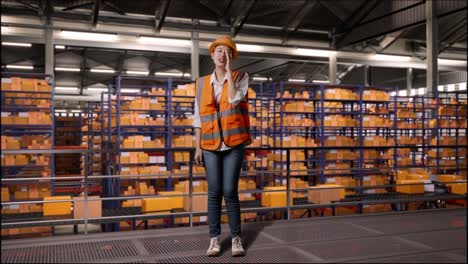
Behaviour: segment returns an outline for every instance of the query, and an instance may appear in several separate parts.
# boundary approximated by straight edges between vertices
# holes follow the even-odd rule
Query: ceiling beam
[[[108,0],[104,0],[103,3],[105,5],[117,13],[121,15],[127,15],[124,11],[109,1]]]
[[[123,50],[125,51],[118,53],[120,54],[119,57],[116,69],[116,73],[117,75],[121,75],[123,70],[123,66],[125,61],[127,57],[128,52],[127,50]]]
[[[325,64],[323,65],[319,65],[313,70],[311,74],[310,74],[305,78],[306,82],[311,82],[317,74],[322,72],[323,70],[328,69],[329,64]]]
[[[439,48],[439,54],[443,52],[455,44],[455,43],[460,41],[467,36],[467,34],[466,29],[462,29],[462,30],[457,33],[459,34],[453,35],[455,36],[451,38],[453,39],[447,43],[442,47]]]
[[[233,1],[234,0],[227,0],[228,2],[228,3],[225,7],[221,15],[221,18],[224,19],[227,15],[229,11],[231,8]],[[228,23],[226,24],[230,24],[231,21],[227,21]]]
[[[69,11],[74,9],[86,7],[91,6],[95,3],[92,2],[89,2],[80,4],[76,5],[73,5],[63,8],[62,11]]]
[[[83,93],[84,82],[86,77],[86,73],[87,55],[86,57],[87,48],[84,48],[81,53],[81,59],[82,57],[80,68],[81,77],[80,84],[80,95],[84,94]]]
[[[318,5],[318,2],[314,0],[308,0],[304,2],[304,4],[300,6],[293,17],[283,29],[284,33],[282,40],[282,44],[284,45],[287,41],[290,34],[292,34],[297,31],[302,22],[305,17],[312,9]]]
[[[345,28],[348,30],[336,30],[333,36],[333,44],[335,48],[340,49],[346,46],[351,45],[369,40],[394,32],[405,29],[413,28],[421,25],[426,24],[425,5],[431,2],[422,0],[417,2],[406,2],[402,1],[389,10],[385,10],[387,13],[378,17],[372,18],[351,27]],[[466,12],[466,1],[438,1],[438,11],[437,18],[441,18],[447,16],[460,12]]]
[[[249,17],[253,19],[258,18],[268,17],[269,18],[276,15],[277,14],[282,13],[286,13],[290,10],[286,9],[276,8],[275,9],[267,10],[259,10],[258,12],[254,12],[256,13],[250,15]]]
[[[279,69],[276,73],[276,74],[271,76],[270,79],[271,77],[272,82],[276,82],[282,80],[280,79],[281,75],[287,67],[284,67],[290,64],[290,62],[288,62],[282,65],[280,65],[277,67],[275,68]]]
[[[250,14],[256,2],[256,0],[247,0],[247,3],[244,8],[241,9],[242,11],[240,15],[236,18],[231,29],[231,35],[232,37],[236,37],[240,30],[243,26]]]
[[[159,7],[155,11],[155,16],[154,21],[155,31],[159,33],[164,23],[167,13],[170,4],[170,0],[161,0]]]
[[[286,76],[285,80],[289,79],[290,78],[294,77],[294,75],[298,73],[302,68],[304,68],[307,63],[308,62],[303,62],[299,64],[297,64],[296,69],[295,69],[288,74]]]
[[[322,1],[318,0],[319,4],[325,8],[337,18],[342,22],[344,22],[347,14],[345,14],[347,13],[340,10],[335,9],[337,8],[332,8],[330,5],[330,3],[334,4],[334,2],[326,0],[325,1],[321,0]],[[335,7],[333,5],[331,6]]]
[[[24,1],[17,1],[25,7],[31,10],[38,11],[41,9],[39,7],[28,3]]]
[[[363,21],[373,9],[377,7],[377,5],[382,1],[374,0],[364,1],[353,13],[350,17],[333,29],[333,37],[332,44],[335,48],[339,47],[343,40],[352,32],[353,28]]]
[[[99,16],[99,12],[100,8],[101,0],[95,0],[94,3],[92,14],[92,19],[93,27],[96,27],[98,22]]]
[[[379,53],[383,51],[389,47],[399,39],[403,34],[406,30],[402,30],[397,32],[396,32],[386,35],[379,43],[379,50],[376,52]]]
[[[213,8],[209,1],[207,0],[201,0],[200,3],[201,7],[202,6],[212,14],[216,20],[218,24],[218,26],[227,26],[230,24],[229,23],[225,16],[229,7],[231,4],[230,2],[228,8],[224,9],[224,10],[222,13],[220,10]]]
[[[288,63],[288,60],[280,59],[260,59],[262,60],[257,60],[252,63],[238,67],[236,70],[241,70],[247,72],[251,75],[257,74],[275,69],[284,65]]]

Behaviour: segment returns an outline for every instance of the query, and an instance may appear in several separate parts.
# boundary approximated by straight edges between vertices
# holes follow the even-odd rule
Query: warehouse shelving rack
[[[78,146],[81,144],[83,116],[81,112],[79,113],[74,113],[74,116],[63,116],[65,117],[55,115],[55,146],[65,147]],[[70,175],[76,175],[80,174],[80,160],[81,158],[79,154],[56,154],[55,157],[55,174],[59,176]]]
[[[320,132],[316,126],[303,126],[296,124],[294,126],[286,125],[286,117],[293,117],[294,115],[295,120],[303,120],[305,119],[312,120],[313,125],[317,123],[317,115],[314,97],[317,86],[314,84],[301,84],[288,82],[272,83],[270,89],[276,92],[276,95],[274,102],[274,111],[275,115],[279,115],[279,126],[276,119],[273,126],[274,131],[273,138],[275,139],[273,147],[287,147],[283,137],[299,136],[308,139],[316,140]],[[297,160],[293,161],[306,167],[311,172],[304,174],[305,170],[298,169],[293,173],[295,177],[302,178],[310,176],[317,176],[314,171],[318,166],[318,156],[316,151],[304,151],[304,160]],[[301,102],[304,106],[303,112],[298,109],[294,111],[287,109],[286,110],[287,104],[296,104]],[[283,171],[287,162],[281,153],[280,157],[279,166],[280,171]],[[293,93],[301,93],[301,97],[303,92],[307,92],[309,97],[304,98],[293,98]],[[313,107],[314,111],[305,111],[305,107],[310,105]],[[291,98],[285,98],[284,94],[286,91],[291,93]],[[279,183],[283,183],[283,173],[280,173]],[[309,177],[308,177],[308,181],[315,184],[316,177],[312,177],[312,182]],[[279,145],[276,138],[279,138]],[[273,169],[277,169],[275,165]]]
[[[53,104],[54,88],[54,80],[49,75],[32,73],[25,73],[1,72],[2,79],[15,77],[31,79],[48,79],[48,82],[51,87],[51,91],[33,91],[1,90],[1,104],[2,112],[16,113],[36,111],[49,113],[51,120],[51,125],[43,124],[30,125],[28,124],[6,124],[2,119],[1,130],[1,134],[7,136],[43,135],[45,139],[49,139],[52,149],[54,145],[54,108]],[[37,168],[43,170],[44,166],[30,164],[25,167],[23,166],[2,166],[2,177],[10,175],[13,169],[13,174],[17,175],[27,168],[32,169]],[[10,104],[14,101],[19,100],[40,100],[43,99],[50,100],[50,107],[42,107],[35,105],[24,105]],[[45,166],[49,170],[49,175],[53,176],[55,170],[54,157],[52,154],[49,158],[49,165]],[[21,153],[17,153],[27,155],[30,151],[22,147]],[[51,190],[54,191],[55,187],[55,181],[51,181]],[[36,171],[24,172],[29,174],[39,173]]]
[[[423,152],[425,148],[425,129],[428,117],[425,108],[426,97],[420,96],[394,96],[393,100],[394,106],[391,110],[394,117],[395,144],[393,145],[404,147],[399,149],[395,148],[394,153],[394,168],[395,172],[398,168],[411,167],[419,167],[425,165]],[[398,165],[399,158],[403,156],[410,156],[412,163],[407,165]],[[408,125],[413,127],[401,127]],[[411,138],[413,142],[408,142]],[[419,161],[417,158],[419,155]],[[403,111],[405,115],[402,114]]]
[[[1,135],[5,136],[20,137],[20,145],[14,150],[14,154],[9,154],[6,146],[2,146],[2,159],[1,172],[2,178],[8,181],[2,181],[2,186],[8,187],[8,199],[21,202],[31,201],[40,197],[33,197],[29,198],[29,192],[26,190],[26,198],[10,194],[11,187],[20,192],[24,192],[24,188],[35,185],[38,189],[49,182],[47,187],[52,195],[57,191],[58,186],[55,179],[55,158],[54,154],[37,153],[38,149],[32,149],[26,144],[21,141],[28,136],[41,136],[43,140],[48,140],[50,143],[50,151],[54,148],[55,129],[54,122],[54,106],[53,102],[54,92],[54,80],[50,75],[35,73],[2,72],[1,107],[2,112]],[[4,117],[3,113],[18,114],[18,117],[28,115],[32,112],[37,112],[46,113],[50,118],[50,124],[29,124],[23,120],[17,124],[12,124],[6,120],[8,117]],[[21,90],[14,90],[11,88],[3,88],[4,78],[14,78],[29,79],[32,81],[45,81],[50,88],[47,92],[39,90],[37,83],[29,84],[30,88],[26,89],[21,82]],[[3,159],[10,155],[23,155],[31,157],[26,164],[20,165],[3,164]],[[5,206],[2,205],[2,209],[24,210],[22,206],[17,205]],[[35,104],[33,100],[47,100],[48,107],[43,107],[39,104]],[[44,158],[47,164],[35,164],[40,158]],[[50,180],[33,180],[37,177],[50,177]],[[17,181],[18,178],[25,178],[25,181]]]
[[[284,98],[282,93],[286,90],[297,92],[299,88],[305,88],[309,91],[310,99],[314,106],[314,111],[309,113],[315,123],[316,131],[310,135],[318,145],[310,152],[315,153],[307,156],[307,168],[309,179],[313,176],[314,180],[308,182],[313,185],[333,182],[335,179],[326,176],[335,176],[348,177],[358,180],[357,188],[349,188],[358,191],[358,195],[363,195],[370,191],[372,194],[377,189],[389,189],[378,185],[384,186],[393,180],[393,173],[390,164],[397,158],[388,156],[389,151],[393,148],[396,154],[398,149],[397,145],[364,146],[364,141],[367,136],[380,136],[387,140],[392,139],[396,133],[396,129],[389,123],[383,126],[373,126],[365,125],[366,116],[375,116],[385,118],[396,125],[396,116],[392,114],[390,98],[384,100],[366,99],[363,95],[369,89],[386,92],[387,96],[394,88],[378,87],[367,87],[360,85],[322,85],[302,83],[293,83],[281,82],[268,85],[270,90],[279,91],[276,101],[281,108],[275,107],[274,113],[279,112],[280,120],[280,125],[275,127],[275,134],[281,136],[280,145],[274,147],[284,147],[282,138],[285,134],[284,118],[285,114],[284,103],[290,101],[300,101],[304,99],[290,98]],[[348,150],[358,154],[353,158],[345,158],[341,160],[350,164],[348,169],[330,174],[326,172],[327,159],[325,154],[341,150]],[[355,95],[355,99],[331,99],[325,98],[325,90],[335,88],[349,90]],[[352,138],[356,145],[342,146],[324,146],[326,139],[335,136],[343,136]],[[325,119],[336,114],[349,116],[354,124],[331,126],[325,125]],[[383,177],[384,183],[373,186],[367,186],[370,176]],[[371,159],[368,153],[372,151],[379,154]],[[370,107],[374,108],[374,112],[369,111]],[[288,89],[288,85],[294,89]],[[358,208],[361,213],[362,208]],[[287,162],[290,162],[289,156]]]
[[[299,201],[295,199],[294,203],[283,207],[259,207],[259,200],[253,201],[249,201],[249,204],[243,202],[242,213],[249,212],[258,212],[256,213],[269,212],[275,210],[287,210],[289,218],[291,210],[315,208],[330,208],[333,210],[338,207],[351,205],[358,206],[369,205],[381,203],[387,204],[394,202],[394,198],[398,202],[417,200],[455,199],[466,198],[466,196],[452,195],[439,196],[434,194],[430,196],[424,195],[424,197],[420,195],[395,195],[392,193],[388,193],[388,195],[364,194],[353,196],[349,196],[344,200],[342,205],[340,202],[331,204],[317,204],[299,203]],[[164,215],[159,216],[151,215],[142,215],[141,211],[135,210],[135,207],[131,208],[108,208],[108,206],[104,206],[103,215],[106,217],[102,219],[91,220],[92,222],[99,223],[114,223],[118,221],[122,221],[132,219],[133,221],[138,220],[153,219],[156,217],[163,217]],[[259,148],[249,148],[253,151],[263,152],[276,151],[283,151],[287,153],[286,161],[288,170],[286,170],[286,182],[288,197],[287,201],[289,201],[290,190],[290,180],[292,175],[288,173],[289,169],[289,156],[290,151],[300,149],[269,146],[262,146]],[[111,121],[110,115],[112,114],[112,100],[116,100],[117,97],[113,98],[105,99],[105,93],[102,94],[102,106],[100,110],[103,116],[110,117],[105,120]],[[120,205],[120,201],[127,199],[137,199],[142,197],[108,197],[109,200],[103,199],[103,203],[109,201]],[[305,151],[313,151],[318,152],[335,148],[331,147],[316,146],[318,147],[305,148],[301,148]],[[366,129],[362,125],[364,114],[360,113],[356,116],[359,116],[359,127],[358,132],[361,131],[360,135],[357,133],[359,137],[363,136],[362,131]],[[187,212],[175,213],[176,217],[187,216],[192,216],[206,214],[206,212],[195,213]],[[168,149],[165,147],[154,151],[189,151],[192,159],[193,149]],[[324,107],[320,108],[320,103],[321,99],[313,98],[314,106],[319,110],[323,111],[324,115],[326,110]],[[375,147],[357,146],[353,146],[348,149],[360,149],[360,153],[364,150],[371,149],[375,149]],[[106,137],[112,132],[105,128],[103,118],[102,123],[102,133],[105,133]],[[363,109],[362,100],[355,100],[354,104],[359,105],[358,109]],[[389,146],[378,148],[381,149],[397,149],[401,146]],[[111,180],[113,184],[115,179],[119,180],[119,176],[111,176],[107,178]],[[186,109],[174,107],[174,112],[178,111],[185,112]],[[354,88],[356,92],[358,89],[360,93],[366,88],[357,86],[359,88]],[[248,192],[257,194],[262,192],[262,190],[257,190],[253,191],[249,190]],[[320,111],[314,114],[318,118],[323,116]],[[362,153],[359,159],[360,164],[364,164]],[[77,220],[70,220],[66,223],[74,223],[80,222]],[[385,128],[390,136],[393,129],[389,129]],[[193,174],[191,165],[189,171],[189,176]],[[113,89],[108,92],[108,94],[113,93],[114,86],[109,86]],[[273,102],[272,97],[275,98],[272,96],[265,101]],[[316,137],[320,136],[323,130],[319,130],[320,132]],[[264,104],[264,106],[270,106],[269,102]],[[365,175],[366,171],[362,170],[362,175]],[[353,172],[355,175],[361,173],[359,172]],[[8,226],[15,226],[11,222]],[[114,198],[118,198],[115,201],[110,201]],[[389,102],[381,103],[380,104],[385,105]],[[324,86],[320,89],[323,89],[328,86]],[[190,131],[185,131],[186,133],[190,133]],[[379,199],[377,200],[368,200],[370,199]],[[168,119],[172,121],[172,117]],[[282,136],[279,132],[278,136]],[[112,152],[112,149],[107,150]],[[316,172],[313,170],[307,170],[310,171]],[[119,191],[117,196],[120,196]],[[135,229],[135,224],[132,225]],[[131,151],[138,151],[133,149]],[[166,216],[170,215],[168,212]]]
[[[90,175],[103,175],[102,164],[101,150],[102,144],[102,139],[101,130],[103,119],[102,115],[101,106],[99,102],[88,102],[87,106],[83,115],[82,130],[82,134],[81,145],[86,147],[92,154],[92,158],[91,156],[88,163],[88,171]],[[82,160],[82,167],[81,165],[82,174],[84,174],[84,160]]]
[[[432,121],[436,119],[435,126],[431,127],[431,140],[436,138],[436,146],[435,144],[436,153],[435,162],[436,160],[435,174],[448,174],[467,175],[467,155],[468,151],[467,138],[467,98],[466,91],[449,91],[441,92],[436,90],[435,110],[431,112],[432,114]],[[455,137],[455,145],[451,144],[441,144],[441,137]],[[452,154],[443,155],[444,150],[454,150]],[[439,113],[444,110],[450,113]],[[431,157],[427,158],[431,161]],[[440,164],[442,160],[444,164]]]
[[[173,95],[174,88],[173,85],[190,83],[189,81],[181,79],[165,78],[152,78],[121,76],[117,76],[114,84],[109,84],[106,101],[103,94],[101,107],[107,116],[108,126],[104,132],[107,136],[106,151],[108,154],[106,164],[106,171],[109,175],[112,174],[122,175],[122,170],[125,165],[132,166],[156,165],[166,167],[168,173],[160,173],[159,176],[148,176],[151,180],[151,185],[157,190],[160,184],[157,183],[158,179],[164,179],[164,189],[167,191],[173,189],[173,181],[176,177],[170,172],[181,164],[187,164],[189,161],[181,162],[174,162],[174,151],[165,151],[161,152],[161,148],[168,149],[172,149],[173,136],[188,132],[193,135],[193,128],[186,126],[173,126],[173,117],[182,116],[186,114],[188,109],[192,108],[193,102],[189,102],[195,97]],[[151,136],[153,140],[160,138],[164,138],[164,145],[157,148],[123,148],[121,138],[130,135],[138,135]],[[143,114],[148,115],[152,118],[157,118],[164,119],[164,123],[160,125],[143,126],[139,125],[123,125],[121,121],[121,114],[126,112]],[[144,109],[123,109],[121,104],[131,99],[137,97],[148,98],[164,104],[162,108],[158,110]],[[152,157],[164,157],[163,159],[157,158],[151,162],[142,164],[138,163],[122,164],[121,159],[123,153],[131,153],[133,152],[142,152],[147,153]],[[120,197],[121,182],[121,178],[113,178],[107,181],[104,188],[106,197]],[[151,95],[144,92],[152,89],[150,88],[163,88],[164,94]],[[141,92],[123,92],[122,88],[138,89]],[[114,201],[109,208],[119,208],[120,201]],[[138,81],[144,85],[138,84],[134,84]],[[187,152],[183,150],[177,150],[180,152]],[[179,103],[174,101],[185,101]]]

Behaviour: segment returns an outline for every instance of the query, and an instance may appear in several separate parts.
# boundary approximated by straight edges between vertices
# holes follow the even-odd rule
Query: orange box
[[[438,175],[439,181],[442,182],[453,182],[461,180],[463,180],[462,176],[456,175]]]
[[[286,187],[282,186],[277,186],[275,187],[265,187],[264,186],[263,191],[276,191],[283,190],[285,191],[275,192],[262,192],[262,198],[261,205],[265,207],[279,207],[286,206],[287,202],[287,198]],[[290,193],[290,205],[294,204],[293,203],[293,195],[294,194]]]
[[[146,198],[142,199],[142,212],[163,211],[172,210],[170,209],[178,208],[182,208],[184,207],[183,200],[183,194],[182,192],[174,191],[168,191],[166,192],[160,192],[157,194],[164,195],[177,195],[179,196],[171,197],[164,197]]]
[[[17,200],[25,200],[29,199],[29,192],[27,191],[15,191],[14,194],[14,199]]]
[[[409,185],[401,186],[397,185],[396,190],[398,192],[402,193],[413,194],[424,193],[424,181],[422,180],[399,180],[398,179],[397,184],[412,184],[414,185]],[[420,184],[414,184],[416,183],[422,183]]]
[[[10,193],[7,187],[2,187],[1,190],[1,200],[2,202],[6,202],[10,201]]]
[[[71,201],[68,202],[44,203],[43,208],[44,212],[44,216],[61,215],[67,215],[71,214],[71,205],[72,205]],[[44,201],[66,200],[71,200],[71,196],[52,196],[48,197],[44,197]]]
[[[451,188],[451,193],[463,195],[467,193],[467,183],[466,181],[458,183],[450,184],[449,184]]]

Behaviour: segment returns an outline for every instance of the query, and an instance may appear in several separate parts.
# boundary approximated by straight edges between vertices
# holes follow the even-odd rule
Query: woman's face
[[[226,55],[225,57],[225,52],[227,52],[230,61],[232,62],[233,55],[232,53],[232,49],[229,47],[225,45],[219,45],[215,47],[214,51],[211,55],[213,61],[216,66],[222,66],[222,67],[226,66],[227,60]]]

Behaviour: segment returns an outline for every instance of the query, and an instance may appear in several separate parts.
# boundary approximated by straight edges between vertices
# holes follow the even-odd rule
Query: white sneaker
[[[245,251],[242,245],[242,241],[240,237],[239,236],[235,236],[237,237],[232,238],[232,256],[234,257],[239,256],[243,256],[245,255]]]
[[[217,237],[215,237],[210,239],[210,244],[209,248],[206,253],[207,256],[219,256],[221,251],[221,247],[219,241]]]

